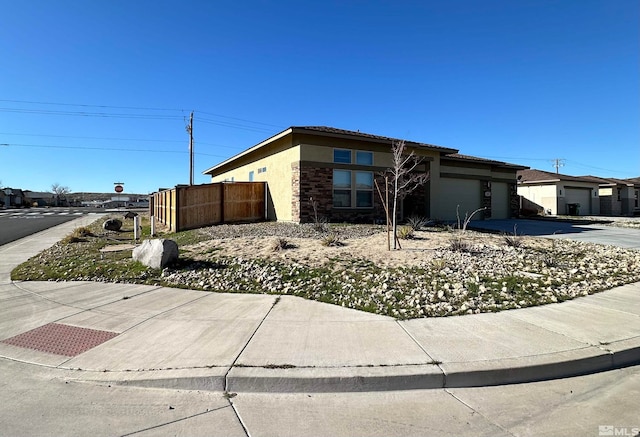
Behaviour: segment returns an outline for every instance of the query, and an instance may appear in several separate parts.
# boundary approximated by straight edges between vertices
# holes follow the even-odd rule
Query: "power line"
[[[157,153],[166,153],[187,154],[189,151],[179,150],[169,150],[147,149],[123,148],[101,147],[77,146],[46,145],[38,144],[29,144],[7,143],[0,143],[0,146],[11,147],[29,147],[36,148],[59,149],[82,150],[114,151],[125,152]],[[196,155],[226,158],[226,155],[221,155],[201,153],[197,153]]]
[[[147,107],[118,106],[101,105],[83,104],[60,103],[52,102],[30,101],[20,100],[0,99],[0,102],[19,103],[50,105],[66,106],[87,107],[101,108],[122,109],[148,110],[159,111],[183,111],[180,109],[159,108]]]
[[[93,104],[78,104],[54,102],[33,101],[12,99],[0,99],[0,102],[30,104],[89,108],[112,109],[142,110],[157,111],[167,111],[184,113],[183,109],[128,106],[101,105]],[[66,115],[79,115],[92,114],[92,116],[129,117],[158,117],[153,115],[119,114],[112,114],[82,111],[59,111],[33,110],[18,108],[0,108],[6,112],[47,114]],[[197,110],[195,115],[202,114],[244,122],[283,129],[283,126],[231,116],[204,111]],[[259,128],[237,124],[225,124],[219,121],[198,117],[198,121],[204,121],[229,127],[246,128],[247,131]],[[164,116],[162,117],[177,118],[181,116]]]
[[[185,142],[181,140],[144,139],[136,138],[125,138],[103,137],[81,136],[60,135],[44,134],[30,134],[22,133],[0,132],[0,135],[19,136],[35,137],[56,138],[81,139],[113,141],[151,142],[152,143],[167,143],[182,144]],[[222,148],[237,150],[242,147],[226,145],[222,144],[198,141],[198,144],[203,145],[207,145]]]
[[[270,133],[274,130],[261,127],[244,125],[230,122],[219,121],[197,117],[197,121],[203,123],[221,126],[225,127],[229,127],[248,131],[264,133],[265,132]]]
[[[149,119],[165,120],[170,119],[180,119],[182,116],[142,114],[132,114],[112,113],[98,112],[76,111],[53,111],[47,110],[27,109],[5,108],[0,108],[0,112],[28,114],[47,115],[72,116],[92,117],[113,118]]]
[[[241,118],[234,117],[211,113],[204,111],[197,111],[197,113],[202,114],[218,117],[241,121],[268,126],[284,129],[286,127],[284,126],[267,123],[255,121],[250,120]]]
[[[0,132],[0,135],[21,136],[45,137],[58,138],[81,139],[101,140],[116,141],[132,141],[147,142],[170,143],[183,143],[183,141],[173,140],[148,139],[130,138],[99,137],[85,136],[51,135],[53,134],[34,134],[16,133]]]

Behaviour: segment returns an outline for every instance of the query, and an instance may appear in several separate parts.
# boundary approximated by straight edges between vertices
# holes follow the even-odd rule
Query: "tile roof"
[[[467,161],[480,163],[484,163],[493,165],[514,168],[523,169],[528,169],[528,167],[523,165],[513,164],[505,162],[467,155],[456,153],[448,154],[443,157],[443,159],[452,159],[462,161]]]
[[[599,183],[596,181],[583,177],[579,177],[544,171],[533,169],[527,169],[525,170],[521,170],[517,172],[519,179],[521,183],[547,182],[556,181],[567,181],[582,182]]]
[[[590,175],[586,176],[581,176],[581,178],[597,182],[602,185],[631,185],[635,182],[630,179],[606,178]]]
[[[337,135],[368,139],[391,143],[397,141],[404,141],[401,139],[395,138],[371,134],[361,132],[342,129],[325,126],[292,126],[291,129],[295,131],[311,131],[315,133],[322,133],[330,135]],[[448,153],[455,153],[459,150],[426,143],[415,142],[408,140],[403,140],[408,144],[414,146],[437,150]]]

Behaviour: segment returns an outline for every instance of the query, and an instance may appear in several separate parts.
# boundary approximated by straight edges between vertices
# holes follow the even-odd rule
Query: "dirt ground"
[[[387,236],[385,232],[362,238],[352,238],[343,241],[343,245],[336,247],[323,246],[320,239],[306,238],[286,238],[289,247],[285,249],[273,250],[277,237],[242,237],[211,240],[186,247],[195,254],[213,254],[233,257],[252,258],[260,258],[289,263],[295,262],[312,267],[318,267],[337,259],[343,261],[359,259],[367,260],[380,267],[419,266],[433,258],[435,250],[449,247],[453,238],[461,238],[466,242],[475,246],[505,246],[503,236],[468,231],[463,234],[441,231],[423,231],[415,231],[415,238],[399,240],[402,250],[387,250]]]

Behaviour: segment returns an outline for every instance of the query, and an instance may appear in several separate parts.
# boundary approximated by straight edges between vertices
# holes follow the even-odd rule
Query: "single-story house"
[[[545,214],[554,215],[600,215],[599,183],[589,178],[572,176],[532,169],[522,169],[517,172],[518,185],[517,192],[523,199],[523,209],[538,209]]]
[[[56,206],[56,196],[54,193],[46,192],[37,192],[25,190],[25,195],[33,207],[34,206],[42,207],[45,206]]]
[[[640,193],[640,180],[628,179],[604,178],[593,176],[584,176],[585,179],[590,179],[599,184],[600,212],[602,215],[615,216],[628,216],[636,214],[640,209],[639,201]]]
[[[300,223],[312,221],[315,213],[329,221],[371,222],[384,220],[384,209],[374,181],[381,180],[380,174],[392,166],[392,145],[399,139],[322,126],[293,126],[204,171],[204,175],[210,175],[212,183],[222,182],[259,181],[267,182],[267,219]],[[458,150],[429,144],[405,141],[406,149],[423,158],[419,170],[430,174],[429,181],[403,200],[400,210],[401,218],[416,215],[442,220],[456,220],[458,212],[462,218],[480,208],[486,208],[474,217],[480,219],[514,217],[518,212],[519,204],[516,189],[516,172],[527,167],[458,154]]]
[[[25,207],[30,206],[27,202],[23,190],[14,188],[5,187],[0,190],[0,207],[10,208],[11,207]]]

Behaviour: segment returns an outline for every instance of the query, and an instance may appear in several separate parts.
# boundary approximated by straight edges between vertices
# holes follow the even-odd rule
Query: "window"
[[[351,207],[351,171],[345,170],[334,170],[333,175],[333,203],[334,207]]]
[[[356,207],[373,207],[373,172],[356,172]]]
[[[253,182],[254,180],[254,171],[250,171],[249,174],[249,182]]]
[[[333,206],[337,208],[349,208],[353,205],[358,208],[369,208],[373,207],[373,173],[358,171],[353,172],[349,170],[333,170]]]
[[[356,151],[356,164],[363,165],[373,165],[373,152],[363,151]]]
[[[350,150],[342,149],[334,149],[334,153],[333,162],[336,163],[343,163],[350,164],[351,162],[351,152]]]
[[[265,173],[267,171],[267,167],[262,167],[258,169],[258,174],[263,173]]]

